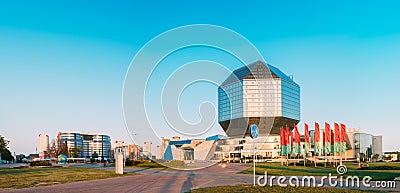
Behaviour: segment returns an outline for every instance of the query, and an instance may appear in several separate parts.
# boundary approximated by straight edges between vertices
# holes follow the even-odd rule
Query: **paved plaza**
[[[48,193],[57,192],[127,192],[184,192],[194,188],[207,187],[211,186],[241,184],[248,184],[253,182],[252,175],[240,174],[234,174],[245,169],[249,166],[236,164],[230,164],[224,169],[217,165],[208,168],[197,170],[181,171],[183,170],[171,170],[167,169],[163,170],[136,168],[126,168],[124,172],[135,173],[136,175],[89,181],[85,181],[31,188],[8,191],[4,192],[44,192]]]
[[[162,169],[164,170],[141,168],[125,168],[125,172],[130,173],[134,173],[135,175],[97,180],[76,182],[49,186],[3,191],[0,192],[13,192],[20,193],[41,192],[45,193],[72,192],[94,192],[98,193],[103,192],[141,192],[145,193],[156,192],[185,192],[197,188],[217,186],[243,184],[253,184],[253,175],[239,174],[236,173],[249,167],[251,165],[235,164],[227,164],[225,169],[218,165],[215,165],[207,168],[196,170],[187,170],[189,171],[180,170]],[[400,181],[396,181],[396,189],[387,189],[396,192],[400,192]],[[99,168],[102,169],[112,170],[115,168],[108,167],[110,168]],[[373,190],[370,188],[360,188],[358,189]],[[383,189],[374,189],[377,190],[385,190]],[[275,180],[273,184],[277,184]]]

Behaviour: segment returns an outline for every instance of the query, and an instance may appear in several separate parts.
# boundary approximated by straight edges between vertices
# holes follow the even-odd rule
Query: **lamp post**
[[[135,150],[139,147],[137,146],[135,140],[135,136],[138,134],[135,133],[133,134],[132,135],[133,142],[135,146]],[[135,151],[136,159],[139,157],[140,160],[140,147],[139,149],[139,155],[136,155],[138,151]]]
[[[106,164],[104,160],[104,135],[101,135],[101,142],[102,156],[103,167],[106,167]]]
[[[133,142],[136,146],[135,137],[135,136],[138,134],[134,133],[136,134],[132,134]]]
[[[256,148],[254,144],[254,139],[257,139],[259,134],[258,126],[255,124],[254,124],[250,126],[250,133],[252,140],[252,145],[254,149],[253,160],[253,178],[254,176],[253,186],[257,185],[256,184],[256,170],[255,172],[256,166]]]

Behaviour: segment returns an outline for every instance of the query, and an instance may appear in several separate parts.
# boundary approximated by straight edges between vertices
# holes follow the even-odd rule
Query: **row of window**
[[[270,84],[280,85],[281,83],[281,81],[279,80],[256,80],[252,81],[247,80],[243,81],[243,85],[258,85],[256,84],[261,85],[272,85]]]

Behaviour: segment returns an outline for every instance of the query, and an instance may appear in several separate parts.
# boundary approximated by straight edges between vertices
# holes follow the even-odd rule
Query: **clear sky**
[[[226,27],[243,35],[257,47],[267,61],[288,74],[292,74],[301,87],[301,122],[344,122],[349,127],[356,127],[376,135],[383,135],[384,151],[400,150],[398,124],[400,90],[399,86],[400,58],[400,2],[396,1],[331,1],[263,1],[240,4],[231,1],[165,2],[101,1],[72,2],[68,1],[41,1],[27,2],[0,2],[0,134],[10,140],[11,151],[18,153],[31,153],[35,151],[39,133],[47,133],[53,139],[59,131],[85,131],[110,134],[113,140],[117,139],[130,140],[124,124],[122,109],[122,90],[125,74],[134,55],[147,42],[157,35],[172,28],[190,24],[211,24]],[[193,106],[181,110],[188,114]],[[211,101],[216,101],[216,93],[211,95]],[[184,101],[189,107],[192,101]]]

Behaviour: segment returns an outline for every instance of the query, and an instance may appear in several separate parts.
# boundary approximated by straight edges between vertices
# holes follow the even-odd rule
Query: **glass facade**
[[[223,121],[238,118],[243,116],[243,83],[244,82],[241,81],[227,85],[218,88],[218,112],[219,110],[218,117],[219,121]]]
[[[80,150],[80,157],[83,158],[91,158],[94,153],[96,153],[100,157],[102,156],[104,151],[104,156],[109,159],[109,155],[111,147],[111,141],[110,136],[106,135],[87,134],[85,133],[61,133],[60,138],[60,142],[61,144],[66,143],[69,151],[74,147],[78,147]]]
[[[282,116],[285,117],[297,120],[300,120],[300,87],[297,85],[290,82],[286,80],[282,79],[281,84],[282,85],[281,92],[282,104],[281,102],[282,108]]]
[[[297,120],[300,120],[300,87],[296,84],[285,79],[277,78],[271,78],[269,79],[245,79],[229,84],[220,86],[218,89],[218,101],[219,105],[218,107],[219,115],[218,120],[222,121],[234,119],[242,117],[266,117],[281,116]]]
[[[292,78],[286,75],[278,69],[268,64],[259,61],[238,69],[233,72],[218,89],[218,121],[229,137],[239,137],[245,135],[247,131],[246,124],[251,122],[258,125],[262,134],[279,133],[279,127],[287,125],[291,126],[298,123],[300,119],[300,86],[294,82]]]
[[[90,143],[89,143],[91,147],[89,148],[91,154],[90,155],[96,152],[100,158],[104,153],[105,158],[106,157],[109,157],[109,153],[111,148],[111,141],[110,136],[106,135],[93,135],[93,141]]]
[[[355,133],[354,136],[354,147],[356,158],[359,158],[361,162],[362,161],[366,161],[369,160],[372,156],[373,138],[373,136],[369,134],[361,133]]]
[[[62,133],[60,137],[61,142],[62,144],[66,144],[68,148],[68,152],[70,152],[70,151],[73,147],[77,147],[83,149],[83,141],[81,136],[80,133]],[[81,158],[82,156],[82,150],[80,156]]]

